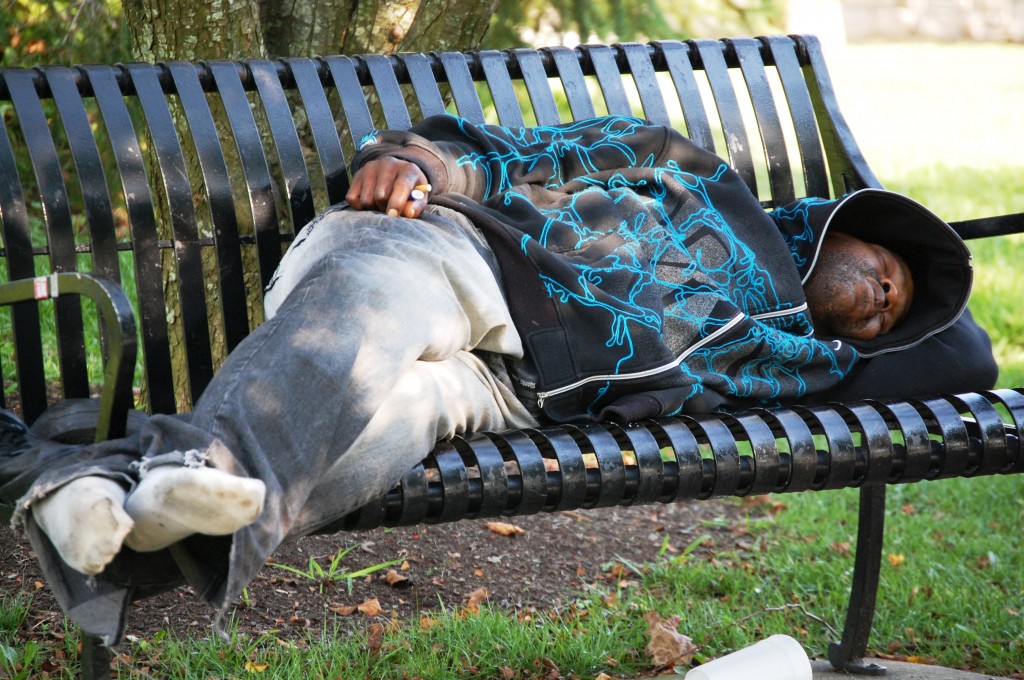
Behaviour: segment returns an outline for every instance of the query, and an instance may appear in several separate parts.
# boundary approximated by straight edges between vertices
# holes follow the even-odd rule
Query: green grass
[[[772,517],[749,517],[744,547],[669,545],[660,561],[642,567],[632,587],[583,594],[574,606],[522,618],[486,607],[475,613],[449,611],[427,621],[390,621],[358,635],[339,635],[330,626],[301,640],[235,634],[231,640],[176,640],[166,633],[131,644],[132,666],[121,669],[123,678],[142,672],[161,677],[276,677],[463,678],[501,677],[506,664],[515,677],[540,676],[553,665],[566,677],[625,676],[644,669],[644,611],[682,616],[680,626],[711,658],[773,633],[794,634],[815,657],[823,657],[845,610],[852,560],[848,545],[855,541],[856,491],[782,495],[784,509]],[[1019,135],[1019,116],[1024,107],[1024,46],[872,45],[825,51],[846,116],[872,167],[889,188],[910,194],[949,220],[1024,210],[1024,135]],[[871,650],[999,675],[1020,671],[1024,657],[1024,551],[1019,535],[1024,516],[1020,476],[892,486],[887,513],[887,538],[878,608],[870,643]],[[977,281],[971,304],[976,317],[990,331],[1002,370],[1001,386],[1024,386],[1024,318],[1018,310],[1024,287],[1024,236],[973,243]],[[49,667],[63,668],[71,644],[66,640],[26,647],[17,641],[29,604],[22,598],[0,602],[0,675],[31,675]]]

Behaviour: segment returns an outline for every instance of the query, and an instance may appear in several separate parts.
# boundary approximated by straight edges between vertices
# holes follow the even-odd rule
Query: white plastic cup
[[[812,670],[810,662],[804,649],[794,638],[786,635],[773,635],[752,645],[709,662],[689,671],[684,680],[812,680]]]

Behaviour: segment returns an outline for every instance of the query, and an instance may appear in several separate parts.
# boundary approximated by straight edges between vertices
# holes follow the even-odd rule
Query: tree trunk
[[[133,55],[142,62],[260,58],[411,51],[472,49],[479,45],[499,0],[316,0],[284,3],[279,0],[123,0],[124,17],[130,29]],[[187,410],[190,403],[184,341],[179,323],[170,329],[178,410]],[[216,293],[206,299],[215,367],[226,356]],[[163,253],[165,295],[174,318],[180,318],[173,251]],[[173,239],[166,200],[155,200],[162,239]],[[185,150],[190,177],[203,176],[186,143]],[[216,272],[215,254],[209,251],[202,260],[208,278]],[[252,324],[262,321],[262,306],[253,300],[249,305]],[[211,226],[200,224],[200,236],[211,236]],[[155,158],[149,158],[149,172],[158,172]],[[179,114],[178,129],[188,130]],[[256,266],[246,266],[247,271],[256,271]]]

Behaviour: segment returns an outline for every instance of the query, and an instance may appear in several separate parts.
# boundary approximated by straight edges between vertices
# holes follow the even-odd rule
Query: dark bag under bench
[[[134,398],[132,382],[139,350],[144,399],[153,413],[189,411],[225,354],[262,321],[261,292],[294,234],[319,211],[343,199],[354,142],[375,128],[405,128],[428,115],[452,111],[470,120],[514,126],[563,123],[564,101],[573,120],[606,113],[642,116],[656,123],[671,124],[702,146],[728,159],[768,209],[803,196],[833,197],[880,183],[866,164],[838,108],[818,41],[809,36],[754,38],[491,51],[190,63],[0,69],[0,107],[6,126],[0,141],[0,208],[7,281],[0,286],[0,302],[12,305],[13,343],[0,357],[7,398],[16,400],[27,423],[36,420],[54,399],[89,398],[94,382],[103,382],[97,438],[121,436]],[[1024,397],[1018,389],[889,403],[869,402],[660,419],[626,426],[596,424],[477,434],[443,442],[391,492],[330,528],[336,531],[576,509],[852,487],[860,488],[861,504],[852,592],[843,637],[829,652],[835,667],[875,675],[885,670],[863,661],[872,620],[881,559],[886,485],[954,477],[1015,473],[1023,471]],[[1023,231],[1024,216],[1014,215],[954,224],[965,239]],[[88,638],[83,647],[83,674],[107,674],[108,651]]]

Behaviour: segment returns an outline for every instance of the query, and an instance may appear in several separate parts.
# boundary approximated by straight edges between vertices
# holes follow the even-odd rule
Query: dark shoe
[[[20,454],[29,448],[29,444],[27,436],[28,427],[10,411],[0,409],[0,456],[12,456]]]

